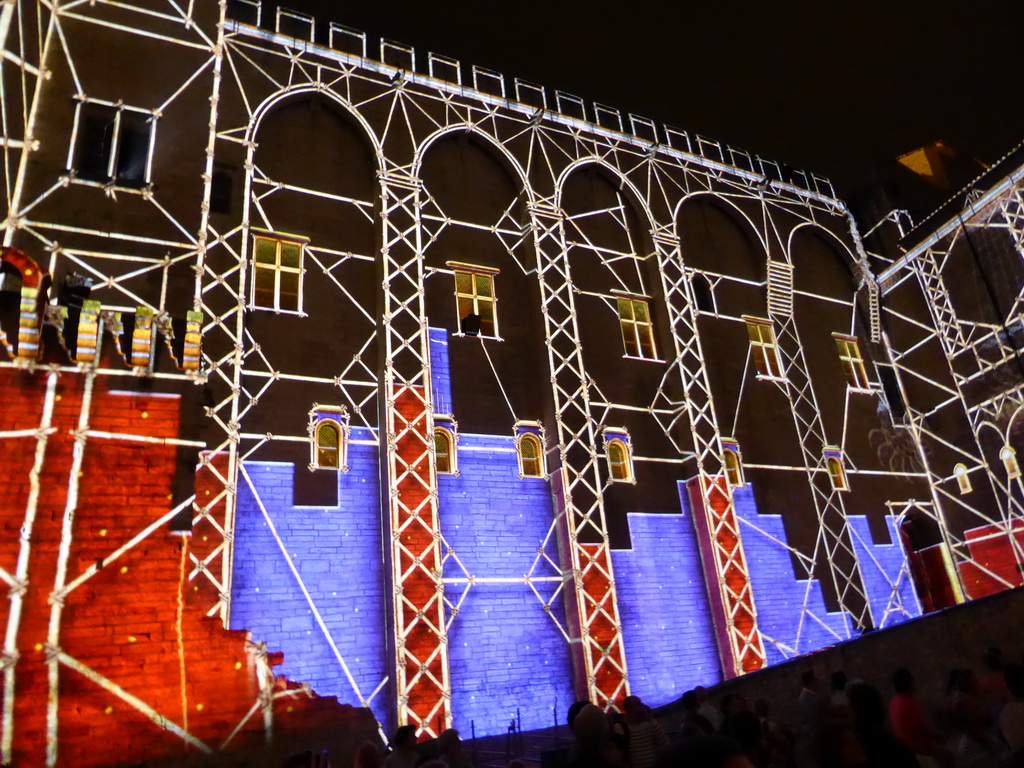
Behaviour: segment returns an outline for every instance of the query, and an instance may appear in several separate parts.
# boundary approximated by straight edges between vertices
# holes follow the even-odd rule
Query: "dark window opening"
[[[696,306],[699,311],[711,312],[715,311],[712,293],[707,279],[701,275],[694,275],[691,281],[691,285]]]
[[[147,174],[148,159],[152,136],[152,116],[147,113],[121,108],[91,103],[87,103],[80,106],[75,152],[75,172],[79,179],[104,183],[112,181],[123,187],[141,187],[148,183]]]
[[[226,214],[230,214],[231,210],[231,202],[233,187],[233,180],[231,174],[226,171],[220,170],[214,172],[211,179],[210,209],[212,213]]]
[[[139,187],[146,183],[146,171],[150,142],[150,118],[140,113],[122,110],[121,113],[117,152],[115,180],[122,186]]]
[[[82,107],[81,118],[78,125],[76,169],[78,177],[86,180],[103,182],[109,180],[109,160],[117,110],[113,108],[103,107],[97,105],[87,104]]]
[[[877,365],[876,368],[881,382],[885,400],[891,414],[894,423],[904,423],[907,415],[906,406],[895,371],[890,365]]]

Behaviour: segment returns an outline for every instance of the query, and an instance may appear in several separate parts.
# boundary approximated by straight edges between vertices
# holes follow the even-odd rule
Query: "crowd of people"
[[[727,694],[715,702],[702,687],[689,691],[681,698],[682,712],[658,718],[636,695],[625,698],[621,712],[606,711],[583,700],[571,705],[567,720],[575,741],[570,748],[545,752],[541,768],[1024,768],[1024,664],[1006,662],[998,648],[985,652],[980,673],[963,667],[949,671],[943,702],[926,704],[918,696],[917,682],[912,672],[904,667],[892,671],[888,699],[878,687],[834,671],[826,688],[809,669],[802,674],[800,691],[793,692],[795,718],[786,724],[773,718],[771,702],[761,697],[751,703],[741,694]],[[403,726],[393,735],[390,753],[382,755],[374,744],[364,744],[356,755],[355,768],[473,768],[455,729],[446,730],[428,748],[418,742],[416,726]],[[514,759],[506,768],[525,768],[526,762]],[[305,768],[312,763],[296,762],[287,768]]]

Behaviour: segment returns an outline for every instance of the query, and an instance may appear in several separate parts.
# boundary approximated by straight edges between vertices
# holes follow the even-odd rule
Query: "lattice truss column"
[[[841,608],[852,619],[854,627],[862,631],[875,626],[872,619],[870,602],[867,596],[844,507],[841,492],[830,482],[824,449],[829,445],[790,301],[773,300],[777,293],[769,284],[768,315],[775,322],[779,349],[784,358],[785,381],[780,383],[788,398],[819,527],[810,572],[820,567],[826,568]],[[786,272],[791,285],[792,267],[774,270],[770,261],[768,273]]]
[[[382,254],[384,270],[384,306],[382,319],[384,408],[381,414],[382,457],[386,456],[394,605],[393,612],[396,660],[396,684],[400,724],[414,723],[430,735],[437,735],[451,723],[451,686],[448,661],[435,470],[428,342],[424,306],[421,232],[419,219],[421,186],[419,181],[396,169],[382,176]]]
[[[378,397],[379,372],[372,367],[378,343],[380,279],[367,280],[379,258],[363,238],[333,229],[302,244],[301,285],[296,314],[310,314],[329,306],[346,319],[346,339],[354,354],[341,360],[327,355],[298,362],[268,325],[246,324],[247,312],[254,316],[262,311],[253,291],[256,235],[288,238],[307,235],[309,210],[359,226],[361,235],[380,227],[381,180],[371,175],[365,194],[338,194],[336,178],[292,154],[311,149],[276,143],[260,129],[275,119],[275,112],[303,99],[322,98],[352,110],[398,93],[385,86],[354,104],[351,98],[354,69],[307,65],[291,37],[274,46],[228,22],[224,31],[222,76],[215,100],[218,117],[211,139],[217,161],[228,167],[244,166],[244,203],[240,218],[219,217],[207,226],[201,297],[209,322],[206,342],[215,402],[207,411],[227,436],[205,459],[220,470],[220,488],[210,505],[221,504],[233,521],[239,485],[254,499],[337,665],[338,675],[362,706],[372,706],[385,689],[388,676],[363,689],[341,650],[330,612],[315,597],[274,521],[277,513],[245,467],[247,461],[258,461],[270,450],[310,442],[306,418],[293,420],[294,427],[264,429],[268,410],[302,401],[302,410],[321,403],[344,408],[345,425],[368,430],[374,443],[380,435],[385,491],[384,508],[402,520],[394,529],[395,607],[404,636],[397,651],[400,721],[422,724],[425,733],[434,734],[451,722],[437,536],[436,502],[425,436],[431,432],[423,385],[427,374],[414,362],[426,360],[419,335],[422,322],[422,276],[417,254],[388,273],[398,289],[415,273],[418,286],[390,314],[392,348],[401,372]],[[417,241],[416,223],[394,224],[395,218],[419,210],[411,188],[390,198],[395,204],[382,240],[395,243],[396,252]],[[385,167],[379,137],[365,125],[372,167]],[[400,174],[384,188],[393,191],[416,182]],[[422,541],[404,541],[423,532],[424,526],[432,532]],[[295,165],[305,165],[305,179],[296,182]],[[306,319],[307,333],[323,333]],[[394,334],[411,333],[404,344]],[[403,579],[412,587],[403,599]],[[411,225],[409,232],[392,229]]]
[[[591,414],[588,380],[583,363],[567,256],[566,234],[561,211],[552,203],[536,203],[531,210],[537,253],[546,340],[556,418],[559,465],[555,482],[556,498],[564,511],[570,559],[576,594],[576,618],[578,622],[587,695],[601,707],[616,706],[628,692],[628,678],[603,503],[602,486],[597,464],[595,423]]]
[[[999,210],[1003,224],[1011,237],[1018,254],[1024,260],[1024,176],[999,200]],[[1006,319],[1008,325],[1024,314],[1024,287],[1023,285]]]
[[[664,386],[659,393],[673,412],[673,418],[662,424],[667,434],[672,434],[679,419],[688,422],[697,470],[698,488],[703,504],[704,522],[711,548],[712,567],[717,576],[716,582],[708,584],[709,591],[718,590],[718,600],[712,599],[712,606],[722,613],[718,622],[726,627],[727,643],[721,643],[724,666],[728,674],[740,675],[766,666],[765,650],[758,626],[752,586],[742,543],[742,537],[730,487],[724,480],[721,437],[697,323],[697,305],[685,266],[678,239],[667,233],[655,232],[654,241],[663,291],[670,319],[674,351],[672,366],[666,376],[678,377],[682,384],[682,397],[671,402]]]
[[[46,68],[51,57],[58,20],[41,4],[8,2],[0,7],[0,41],[4,54],[0,67],[0,98],[4,106],[0,113],[0,150],[3,154],[3,185],[9,218],[2,224],[4,231],[4,245],[13,245],[17,227],[11,217],[22,208],[28,156],[38,147],[36,135],[40,96],[40,80],[45,78]]]

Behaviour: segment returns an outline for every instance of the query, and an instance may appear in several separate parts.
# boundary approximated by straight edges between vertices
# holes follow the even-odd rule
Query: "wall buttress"
[[[585,685],[577,685],[579,692],[601,707],[617,706],[629,692],[626,664],[603,503],[602,486],[597,464],[597,431],[590,409],[588,378],[583,363],[573,297],[573,285],[569,271],[562,217],[555,206],[533,206],[532,221],[535,233],[545,329],[557,428],[558,468],[555,482],[557,513],[563,513],[575,595],[575,612],[581,639],[581,659]]]
[[[399,725],[414,724],[433,737],[451,724],[451,690],[441,567],[440,534],[434,461],[433,422],[429,376],[429,341],[424,306],[422,247],[419,221],[422,190],[418,181],[397,171],[381,176],[382,202],[381,218],[383,282],[383,310],[380,322],[383,357],[380,451],[384,475],[382,486],[390,526],[395,656],[395,687]]]

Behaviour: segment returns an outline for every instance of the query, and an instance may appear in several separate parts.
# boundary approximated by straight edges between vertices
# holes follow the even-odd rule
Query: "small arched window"
[[[1009,446],[1004,446],[1000,453],[1000,457],[1007,473],[1008,479],[1013,480],[1017,479],[1021,477],[1021,473],[1016,456],[1015,450]]]
[[[844,469],[840,459],[834,456],[828,456],[826,463],[832,486],[834,490],[847,490],[848,488]]]
[[[452,474],[454,471],[454,441],[451,432],[443,427],[435,427],[434,432],[436,471],[441,474]]]
[[[960,494],[964,495],[972,492],[972,486],[967,467],[962,463],[958,463],[954,468],[954,475],[957,482]]]
[[[331,421],[323,421],[315,428],[316,468],[341,468],[341,433],[338,425]]]
[[[742,467],[738,453],[734,450],[730,448],[723,449],[723,457],[726,475],[729,486],[733,488],[743,487],[744,481]]]
[[[621,439],[615,438],[608,441],[606,451],[610,474],[613,481],[632,481],[632,476],[630,462],[629,449],[626,443]]]
[[[524,433],[519,437],[518,448],[521,474],[525,477],[543,477],[543,471],[541,444],[539,438],[531,433]]]

